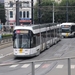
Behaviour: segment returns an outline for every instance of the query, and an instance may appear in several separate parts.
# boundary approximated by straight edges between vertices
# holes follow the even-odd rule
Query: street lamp
[[[32,25],[34,23],[33,14],[33,0],[31,0],[31,15]]]
[[[54,22],[54,1],[53,3],[53,24]]]
[[[7,1],[5,4],[4,2],[5,10],[6,20],[6,24],[9,25],[9,3]]]
[[[68,2],[70,1],[66,0],[66,20],[68,23]]]
[[[38,10],[38,14],[39,23],[40,25],[41,21],[40,14],[41,16],[40,5],[41,1],[39,0],[38,0],[39,9]]]
[[[6,15],[7,25],[9,25],[9,11],[10,10],[6,9]]]
[[[17,0],[16,3],[16,25],[19,25],[19,0]]]
[[[53,8],[53,15],[52,13],[53,19],[53,24],[54,22],[54,1],[56,0],[52,0]]]

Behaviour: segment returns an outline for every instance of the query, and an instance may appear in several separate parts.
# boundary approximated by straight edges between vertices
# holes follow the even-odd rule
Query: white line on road
[[[37,68],[42,64],[37,64],[36,63],[35,68]]]
[[[63,68],[63,65],[59,65],[55,68]]]
[[[18,64],[14,65],[9,66],[13,68],[14,68],[18,66]]]
[[[25,64],[20,68],[26,68],[31,64]]]
[[[12,52],[13,53],[9,53],[5,55],[1,54],[0,58],[2,58],[10,55],[14,53]]]
[[[75,67],[75,65],[71,65],[71,69],[74,69]]]

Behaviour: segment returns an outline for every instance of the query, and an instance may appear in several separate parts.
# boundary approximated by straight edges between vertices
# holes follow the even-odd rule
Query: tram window
[[[37,34],[36,35],[36,46],[40,45],[40,33],[39,33]]]
[[[46,32],[42,32],[41,36],[44,38],[46,38]]]
[[[57,28],[56,31],[56,35],[58,38],[59,34],[59,28]]]
[[[46,42],[46,32],[42,32],[41,35],[42,39],[42,43]]]
[[[34,35],[33,40],[34,45],[36,45],[36,37]]]
[[[47,31],[47,36],[50,37],[50,31],[51,30]]]
[[[50,38],[50,30],[48,30],[47,33],[47,42]]]
[[[57,33],[57,29],[55,29],[55,37],[57,37],[58,31]]]
[[[72,32],[75,31],[75,26],[72,26],[71,29]]]
[[[31,39],[31,48],[35,47],[36,45],[36,38],[34,34],[33,37]]]
[[[54,37],[54,30],[51,30],[51,37]]]

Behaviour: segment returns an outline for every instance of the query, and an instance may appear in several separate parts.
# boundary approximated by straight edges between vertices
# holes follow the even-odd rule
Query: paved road
[[[12,46],[7,48],[3,49],[0,50],[0,55],[2,55],[2,57],[0,59],[0,65],[8,65],[6,66],[0,66],[0,75],[17,75],[15,74],[20,75],[31,75],[32,67],[31,63],[26,63],[26,61],[42,60],[51,59],[57,58],[70,57],[75,56],[75,38],[64,38],[66,39],[62,39],[62,41],[61,41],[57,44],[51,47],[49,47],[51,48],[41,53],[39,56],[31,58],[22,58],[14,59],[13,52],[13,48]],[[59,74],[64,75],[68,75],[68,71],[67,60],[56,60],[58,61],[53,61],[39,62],[35,63],[35,67],[34,65],[35,71],[35,75],[61,75]],[[75,61],[73,58],[71,61],[71,75],[75,75]],[[19,64],[22,63],[24,64]]]

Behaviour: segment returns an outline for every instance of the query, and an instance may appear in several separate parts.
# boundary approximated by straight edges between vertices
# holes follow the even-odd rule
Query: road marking
[[[13,64],[12,62],[7,62],[9,63],[4,63],[0,64],[0,66],[3,66]]]
[[[42,64],[37,64],[36,63],[35,68],[37,68]]]
[[[5,57],[14,53],[12,52],[10,53],[9,53],[3,56]]]
[[[0,54],[0,58],[3,58],[3,54]]]
[[[12,52],[13,53],[9,53],[5,55],[1,54],[0,58],[2,58],[10,55],[14,53]]]
[[[74,69],[75,67],[75,65],[71,65],[71,69]]]
[[[55,68],[63,68],[63,65],[59,65]]]
[[[18,66],[18,65],[17,63],[16,65],[12,65],[9,67],[14,68]]]
[[[50,66],[50,64],[46,64],[42,66],[42,68],[46,68]]]
[[[25,64],[20,68],[26,68],[31,64]]]

